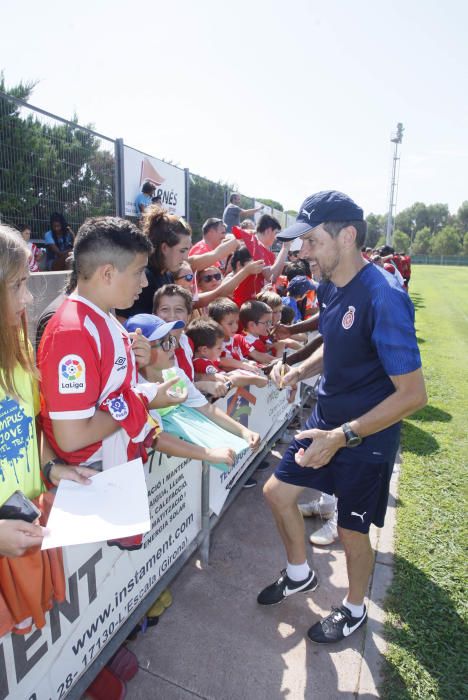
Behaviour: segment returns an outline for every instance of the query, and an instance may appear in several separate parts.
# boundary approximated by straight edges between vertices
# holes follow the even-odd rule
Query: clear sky
[[[344,190],[363,206],[366,213],[387,211],[392,146],[388,138],[400,120],[404,125],[397,210],[418,201],[447,203],[453,212],[468,196],[468,43],[466,39],[468,4],[465,0],[240,0],[169,0],[137,3],[123,0],[85,0],[72,4],[52,0],[2,3],[0,61],[8,86],[22,80],[39,81],[30,102],[67,118],[76,112],[81,123],[93,123],[98,131],[207,177],[234,182],[245,195],[277,199],[287,208],[298,209],[303,198],[317,190],[333,188]]]

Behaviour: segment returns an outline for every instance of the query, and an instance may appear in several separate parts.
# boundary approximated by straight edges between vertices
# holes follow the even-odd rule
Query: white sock
[[[305,580],[310,574],[311,570],[306,560],[303,564],[295,565],[288,562],[286,570],[287,575],[291,580],[296,582]]]
[[[349,603],[347,597],[343,600],[343,604],[351,613],[352,617],[358,618],[362,617],[362,616],[364,612],[364,601],[361,605],[357,605]]]
[[[324,506],[333,508],[335,506],[336,500],[335,496],[329,494],[323,493],[322,494],[320,500],[320,506],[324,507]]]

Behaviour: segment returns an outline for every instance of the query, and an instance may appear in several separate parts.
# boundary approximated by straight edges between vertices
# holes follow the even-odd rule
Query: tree
[[[429,227],[424,227],[417,232],[412,245],[411,251],[415,254],[429,254],[431,249],[431,233]]]
[[[115,214],[114,186],[115,174],[114,152],[102,147],[101,140],[89,131],[78,126],[76,115],[70,124],[39,118],[38,114],[0,96],[0,214],[6,222],[16,225],[24,222],[30,225],[35,235],[43,233],[53,211],[61,211],[75,230],[87,216]],[[21,83],[7,91],[2,74],[0,80],[0,90],[26,101],[30,98],[34,85]]]
[[[452,226],[446,226],[433,237],[431,251],[434,255],[455,255],[459,253],[461,249],[460,237],[458,231]]]
[[[380,237],[384,235],[384,218],[382,215],[378,215],[371,213],[366,217],[367,225],[367,232],[365,244],[370,247],[375,248],[376,244]]]
[[[463,251],[465,256],[468,256],[468,232],[466,233],[465,233],[463,241]]]
[[[462,234],[468,232],[468,199],[461,204],[458,210],[456,217],[456,224]]]
[[[409,248],[410,248],[411,242],[410,238],[407,234],[400,230],[395,230],[393,236],[393,247],[396,252],[408,252]]]
[[[258,201],[272,208],[282,212],[284,211],[283,205],[277,201],[272,199],[262,198],[257,198],[257,202]]]
[[[450,213],[449,215],[448,204],[435,204],[427,205],[421,202],[416,202],[411,206],[399,212],[395,218],[395,227],[410,236],[411,240],[414,240],[416,233],[423,228],[428,227],[432,236],[448,224]]]

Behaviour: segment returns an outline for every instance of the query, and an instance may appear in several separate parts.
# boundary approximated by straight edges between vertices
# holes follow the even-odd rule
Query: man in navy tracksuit
[[[336,642],[350,635],[366,621],[367,613],[364,598],[373,564],[373,554],[368,534],[371,523],[382,528],[387,506],[390,479],[399,443],[400,420],[426,404],[426,395],[414,325],[414,308],[408,295],[389,273],[367,262],[359,253],[367,232],[362,209],[342,192],[326,191],[308,197],[303,203],[295,224],[279,233],[280,240],[303,239],[301,255],[317,261],[322,280],[317,291],[320,313],[319,329],[324,341],[322,346],[305,361],[286,372],[282,385],[294,385],[302,379],[322,373],[317,404],[304,429],[296,437],[263,490],[274,515],[287,555],[287,565],[278,580],[261,591],[257,599],[260,605],[272,605],[297,592],[315,590],[317,578],[306,557],[303,519],[297,507],[297,497],[303,489],[309,487],[338,496],[338,532],[346,554],[349,590],[342,604],[332,610],[329,616],[313,625],[307,633],[310,640],[319,643]]]

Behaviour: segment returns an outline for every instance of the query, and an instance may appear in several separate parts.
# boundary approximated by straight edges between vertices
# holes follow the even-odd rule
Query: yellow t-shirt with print
[[[33,498],[39,495],[44,489],[40,475],[40,466],[37,441],[35,416],[39,413],[39,394],[36,380],[18,364],[14,374],[14,385],[19,395],[18,397],[5,394],[4,390],[0,386],[0,505],[6,501],[14,491],[21,490],[28,498]]]

